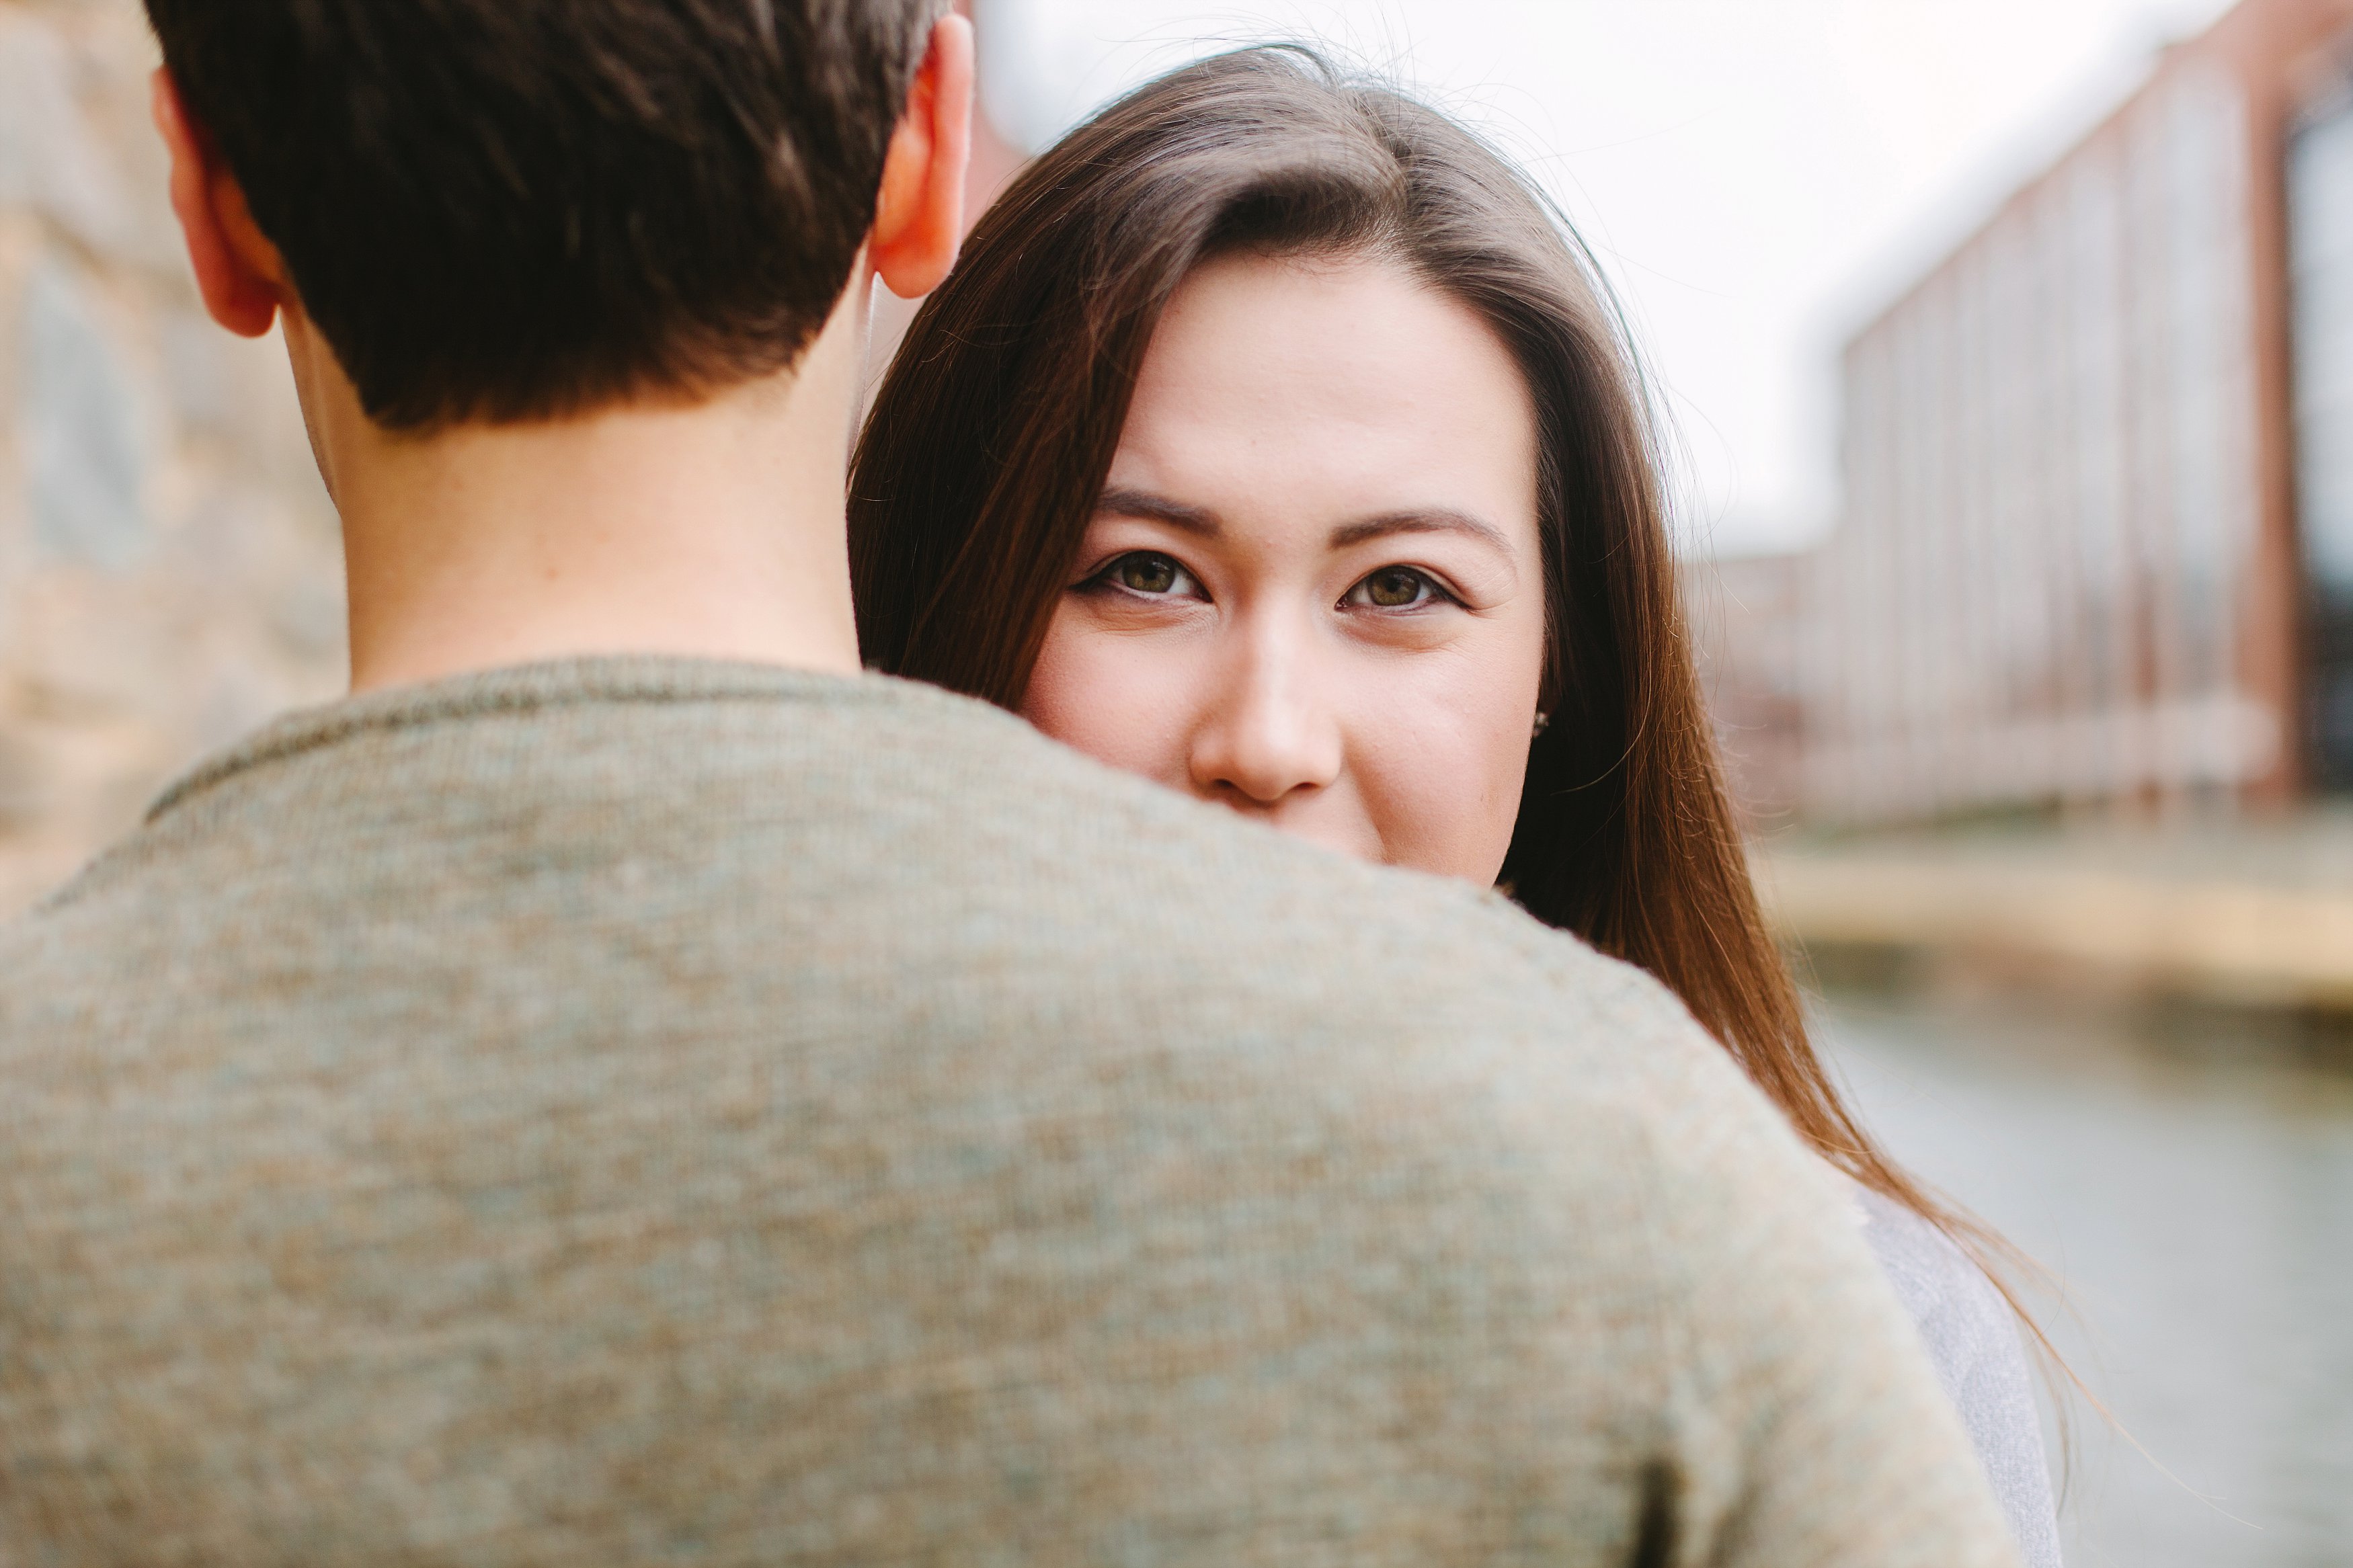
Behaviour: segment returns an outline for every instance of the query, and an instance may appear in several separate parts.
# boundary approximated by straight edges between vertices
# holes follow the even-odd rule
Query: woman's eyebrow
[[[1214,537],[1221,532],[1221,523],[1215,513],[1208,509],[1183,504],[1143,490],[1116,488],[1104,489],[1097,503],[1095,513],[1153,520],[1205,537]]]
[[[1330,547],[1337,550],[1392,533],[1462,532],[1485,541],[1508,558],[1513,554],[1511,541],[1502,529],[1472,514],[1441,508],[1421,509],[1377,516],[1335,527],[1330,536]]]

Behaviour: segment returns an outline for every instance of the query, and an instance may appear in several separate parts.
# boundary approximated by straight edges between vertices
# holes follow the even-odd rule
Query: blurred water
[[[1901,1160],[2002,1229],[2064,1283],[2067,1304],[2041,1315],[2070,1363],[2114,1412],[2123,1434],[2078,1400],[2062,1526],[2073,1568],[2336,1568],[2353,1563],[2353,1073],[2308,1064],[2258,1037],[2213,1029],[2134,1037],[2121,1026],[1839,1001],[1825,1009],[1822,1036],[1867,1118]]]

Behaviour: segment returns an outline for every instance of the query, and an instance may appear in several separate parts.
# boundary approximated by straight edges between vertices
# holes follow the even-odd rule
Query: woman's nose
[[[1270,808],[1331,785],[1340,774],[1344,752],[1341,728],[1327,684],[1301,639],[1274,631],[1248,637],[1219,676],[1220,688],[1205,706],[1190,744],[1189,767],[1196,792],[1236,805]]]

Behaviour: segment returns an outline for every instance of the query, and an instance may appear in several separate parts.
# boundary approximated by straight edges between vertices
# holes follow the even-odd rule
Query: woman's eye
[[[1100,577],[1134,594],[1151,596],[1164,596],[1198,589],[1189,572],[1170,557],[1152,552],[1134,552],[1119,557],[1104,569]]]
[[[1176,563],[1165,556],[1138,553],[1123,557],[1114,566],[1122,585],[1134,592],[1145,594],[1166,594],[1176,585],[1180,572]]]
[[[1424,573],[1407,567],[1390,567],[1377,571],[1361,581],[1350,592],[1347,602],[1376,608],[1406,608],[1447,596]]]

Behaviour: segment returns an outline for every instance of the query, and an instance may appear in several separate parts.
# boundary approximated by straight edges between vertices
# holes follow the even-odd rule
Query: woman
[[[1251,49],[1177,70],[1104,110],[1023,173],[978,226],[954,277],[926,302],[876,399],[851,480],[851,560],[868,662],[997,702],[1096,757],[1356,855],[1502,886],[1535,917],[1654,973],[1856,1188],[1868,1233],[1970,1427],[2031,1562],[2058,1560],[2047,1479],[2018,1335],[1997,1289],[1953,1241],[1992,1242],[1924,1194],[1860,1130],[1810,1046],[1797,992],[1760,919],[1684,642],[1642,384],[1603,286],[1556,214],[1504,161],[1446,117],[1294,49]]]

